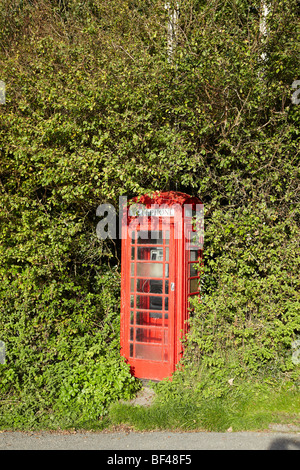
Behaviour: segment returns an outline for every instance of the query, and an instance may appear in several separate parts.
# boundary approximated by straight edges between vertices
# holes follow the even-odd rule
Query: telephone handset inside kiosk
[[[150,280],[150,292],[153,293],[158,294],[162,294],[162,280]],[[155,248],[150,251],[150,259],[154,261],[163,261],[163,248]],[[151,296],[150,299],[150,309],[153,310],[162,310],[162,297],[157,297]],[[158,313],[150,312],[150,317],[153,318],[162,318],[162,314]]]

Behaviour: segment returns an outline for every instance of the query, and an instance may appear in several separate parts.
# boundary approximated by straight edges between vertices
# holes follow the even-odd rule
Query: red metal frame
[[[189,295],[199,295],[199,289],[192,292],[199,278],[198,274],[194,269],[194,265],[197,261],[195,254],[198,249],[193,250],[186,239],[185,234],[194,233],[191,216],[184,216],[184,210],[187,204],[194,210],[200,201],[185,194],[176,192],[158,193],[152,196],[146,195],[132,201],[142,203],[148,210],[152,207],[169,207],[172,211],[172,217],[156,217],[156,225],[153,230],[152,220],[147,214],[137,218],[129,215],[128,207],[124,212],[122,227],[121,290],[121,353],[130,365],[132,374],[140,378],[159,380],[172,375],[183,353],[181,339],[187,332],[188,306]]]

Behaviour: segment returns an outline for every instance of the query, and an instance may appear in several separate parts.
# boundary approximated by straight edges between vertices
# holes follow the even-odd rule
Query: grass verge
[[[205,398],[195,394],[188,396],[184,393],[182,397],[169,398],[165,401],[160,401],[159,396],[149,408],[139,405],[134,406],[124,403],[114,403],[109,410],[109,421],[113,426],[126,425],[140,431],[153,430],[171,430],[194,431],[199,430],[221,432],[229,430],[234,431],[251,431],[268,429],[270,424],[292,424],[300,427],[300,400],[298,390],[285,390],[277,391],[265,388],[259,389],[249,387],[243,390],[233,390],[226,396]]]
[[[267,430],[271,424],[295,425],[300,428],[300,399],[299,388],[293,384],[276,384],[245,382],[235,385],[224,384],[215,388],[199,386],[199,382],[192,386],[178,379],[173,382],[146,385],[154,388],[157,392],[151,406],[133,405],[129,402],[115,402],[108,406],[105,414],[97,418],[79,413],[70,408],[68,413],[61,414],[52,409],[43,408],[36,403],[34,407],[25,402],[0,403],[0,430],[51,430],[55,431],[66,430],[85,430],[98,431],[120,429],[129,429],[139,431],[163,430],[188,432],[197,431],[205,431],[224,432],[229,430],[234,432],[241,431],[256,431]],[[97,406],[95,401],[94,406],[95,413]]]

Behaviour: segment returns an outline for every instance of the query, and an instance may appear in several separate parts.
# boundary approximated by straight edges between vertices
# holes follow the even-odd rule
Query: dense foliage
[[[21,426],[58,413],[70,424],[103,416],[108,403],[131,394],[136,386],[119,355],[119,243],[99,240],[96,235],[96,208],[100,203],[110,202],[117,207],[119,195],[131,196],[155,189],[177,189],[199,196],[205,205],[205,258],[203,278],[203,302],[196,305],[185,356],[198,368],[204,365],[214,371],[224,370],[229,363],[238,374],[258,371],[263,366],[286,374],[295,381],[300,368],[291,361],[291,345],[300,333],[299,182],[299,141],[300,105],[291,103],[292,83],[299,78],[299,8],[297,0],[272,0],[266,36],[260,31],[261,13],[259,0],[187,0],[180,2],[180,17],[172,57],[168,48],[167,26],[168,14],[163,0],[0,0],[0,79],[6,83],[6,105],[0,105],[0,276],[0,338],[6,344],[6,363],[0,366],[0,396],[3,412],[3,426]],[[12,419],[7,421],[7,409]]]

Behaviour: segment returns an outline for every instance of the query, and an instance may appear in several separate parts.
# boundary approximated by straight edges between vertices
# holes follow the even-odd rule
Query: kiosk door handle
[[[170,287],[171,285],[171,291],[175,291],[175,283],[173,282],[172,281]]]

